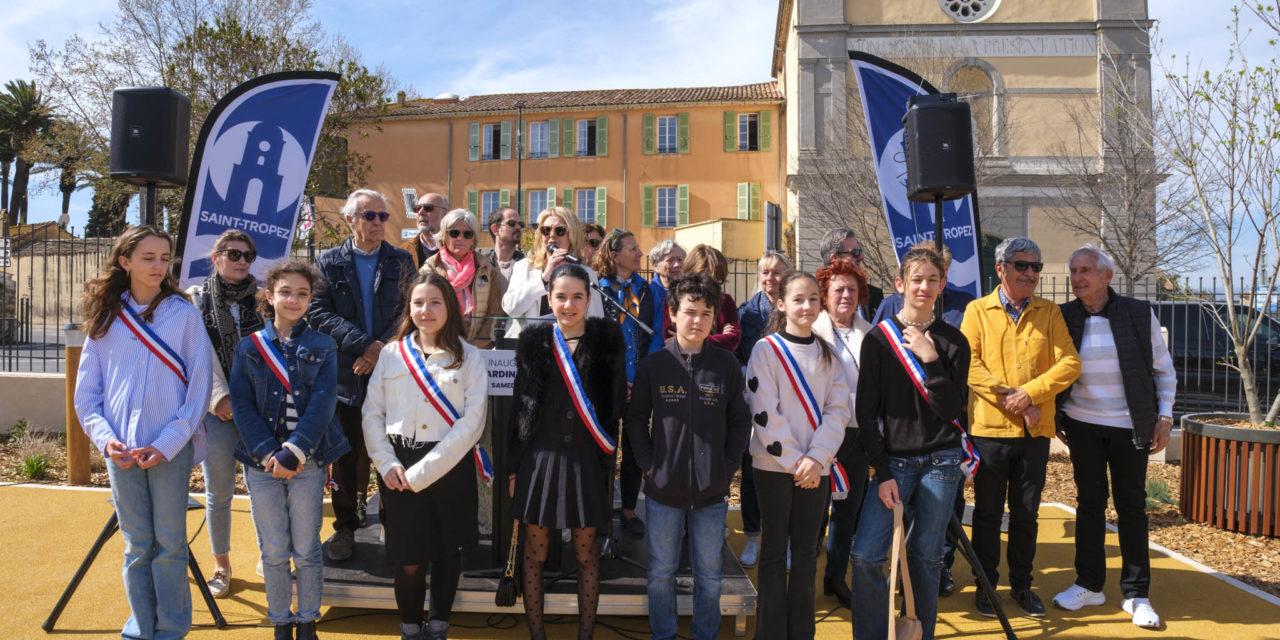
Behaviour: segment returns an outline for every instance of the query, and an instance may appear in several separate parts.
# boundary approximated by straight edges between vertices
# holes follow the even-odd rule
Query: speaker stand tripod
[[[59,599],[49,616],[42,625],[44,632],[52,632],[57,621],[104,545],[119,528],[117,514],[113,511],[107,522]],[[213,617],[215,626],[220,629],[225,627],[227,623],[211,593],[196,559],[188,546],[189,557],[188,564],[189,570],[205,601]],[[189,496],[187,510],[204,509],[203,505]]]

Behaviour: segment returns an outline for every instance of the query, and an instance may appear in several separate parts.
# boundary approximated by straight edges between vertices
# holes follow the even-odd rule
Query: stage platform
[[[371,497],[366,526],[357,532],[355,550],[351,559],[339,562],[325,559],[323,600],[326,606],[394,610],[396,606],[393,588],[394,569],[388,562],[379,541],[380,527],[377,520],[376,498]],[[648,616],[645,542],[643,537],[630,535],[621,526],[615,513],[616,546],[612,557],[602,557],[600,563],[601,582],[598,614],[602,616]],[[503,566],[495,563],[495,558],[506,558],[505,544],[501,554],[493,554],[491,536],[483,536],[479,547],[464,554],[463,574],[454,608],[455,612],[524,614],[523,603],[519,600],[514,607],[497,607],[493,600]],[[746,635],[748,616],[754,616],[757,591],[726,540],[722,547],[723,570],[721,614],[733,619],[734,635]],[[554,549],[544,570],[548,580],[544,609],[546,614],[577,615],[576,564],[568,543],[562,543],[558,560]],[[693,607],[692,572],[687,563],[687,545],[685,557],[677,574],[677,605],[680,616],[691,616]],[[563,577],[553,582],[549,579],[562,571]]]

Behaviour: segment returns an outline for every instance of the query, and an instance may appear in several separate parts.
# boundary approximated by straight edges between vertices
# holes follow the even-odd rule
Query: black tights
[[[397,565],[394,583],[394,591],[401,622],[407,624],[424,624],[423,613],[426,590],[427,565]],[[457,552],[449,557],[430,561],[431,590],[430,619],[448,622],[458,587],[461,571],[461,553]]]
[[[545,640],[546,636],[543,621],[544,598],[543,579],[543,566],[547,558],[553,531],[558,531],[543,526],[528,524],[524,541],[523,578],[523,598],[531,640]],[[593,635],[599,597],[599,565],[595,527],[572,529],[573,547],[579,570],[578,578],[579,640],[591,639]]]

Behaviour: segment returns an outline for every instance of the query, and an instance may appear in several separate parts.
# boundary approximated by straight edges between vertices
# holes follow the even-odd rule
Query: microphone
[[[566,262],[581,265],[581,259],[571,253],[566,253],[563,259]],[[547,246],[548,256],[560,249],[555,242],[550,242]]]

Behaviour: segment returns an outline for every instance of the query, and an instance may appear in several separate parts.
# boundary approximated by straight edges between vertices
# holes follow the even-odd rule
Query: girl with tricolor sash
[[[204,459],[206,449],[202,424],[211,388],[212,351],[198,311],[178,288],[170,267],[172,241],[166,233],[150,226],[132,227],[117,239],[99,276],[86,283],[84,301],[86,343],[79,364],[74,402],[81,426],[106,459],[114,506],[125,545],[123,580],[131,615],[120,634],[128,638],[182,638],[189,632],[191,620],[191,602],[187,574],[189,551],[185,532],[190,468]]]
[[[483,456],[476,447],[485,423],[488,384],[485,362],[478,350],[464,340],[464,317],[455,291],[446,277],[430,270],[420,274],[409,284],[406,308],[395,339],[384,347],[373,370],[362,410],[364,439],[371,460],[378,472],[387,558],[396,568],[394,588],[403,640],[445,639],[461,573],[462,551],[478,544],[478,492],[475,477]],[[430,620],[423,619],[428,569],[430,573]],[[480,469],[491,478],[491,469]]]
[[[311,329],[303,318],[316,291],[323,284],[320,274],[305,262],[289,261],[270,268],[258,296],[257,312],[266,321],[263,328],[241,339],[235,350],[229,382],[232,409],[240,435],[234,457],[244,465],[244,477],[250,493],[251,511],[262,559],[268,618],[278,640],[292,638],[295,627],[297,640],[316,638],[316,625],[320,617],[323,567],[320,535],[327,465],[351,448],[335,417],[337,374],[337,344],[331,337]],[[290,575],[291,560],[296,572],[297,610],[293,608],[293,582]]]
[[[624,340],[618,323],[605,318],[588,318],[590,274],[583,267],[563,263],[550,273],[547,298],[556,321],[530,325],[521,332],[516,353],[517,373],[514,383],[515,418],[511,468],[517,470],[508,477],[514,517],[524,523],[523,598],[531,639],[544,640],[542,570],[551,544],[558,544],[559,536],[551,536],[552,529],[570,529],[579,570],[578,583],[579,639],[593,637],[599,594],[597,531],[610,525],[612,517],[612,488],[619,423],[625,408],[627,385]]]
[[[823,307],[818,281],[810,274],[795,270],[782,278],[774,314],[766,335],[753,347],[746,374],[754,430],[750,444],[756,491],[762,518],[761,548],[758,565],[757,638],[812,639],[815,635],[814,596],[817,551],[824,512],[835,482],[837,491],[847,491],[848,479],[835,460],[851,416],[850,395],[841,361],[831,345],[814,333],[812,328]],[[787,570],[788,542],[791,554],[790,576]]]
[[[863,503],[853,550],[854,637],[885,638],[888,628],[889,593],[883,569],[893,537],[895,504],[904,504],[912,519],[908,522],[907,555],[916,613],[922,623],[924,639],[934,638],[939,578],[943,563],[943,545],[955,494],[964,477],[967,460],[960,421],[965,407],[970,350],[964,335],[934,313],[935,302],[945,285],[944,259],[932,249],[912,249],[902,258],[895,286],[904,297],[903,310],[877,324],[863,340],[855,411],[858,424],[883,427],[859,429],[859,439],[875,474]]]

